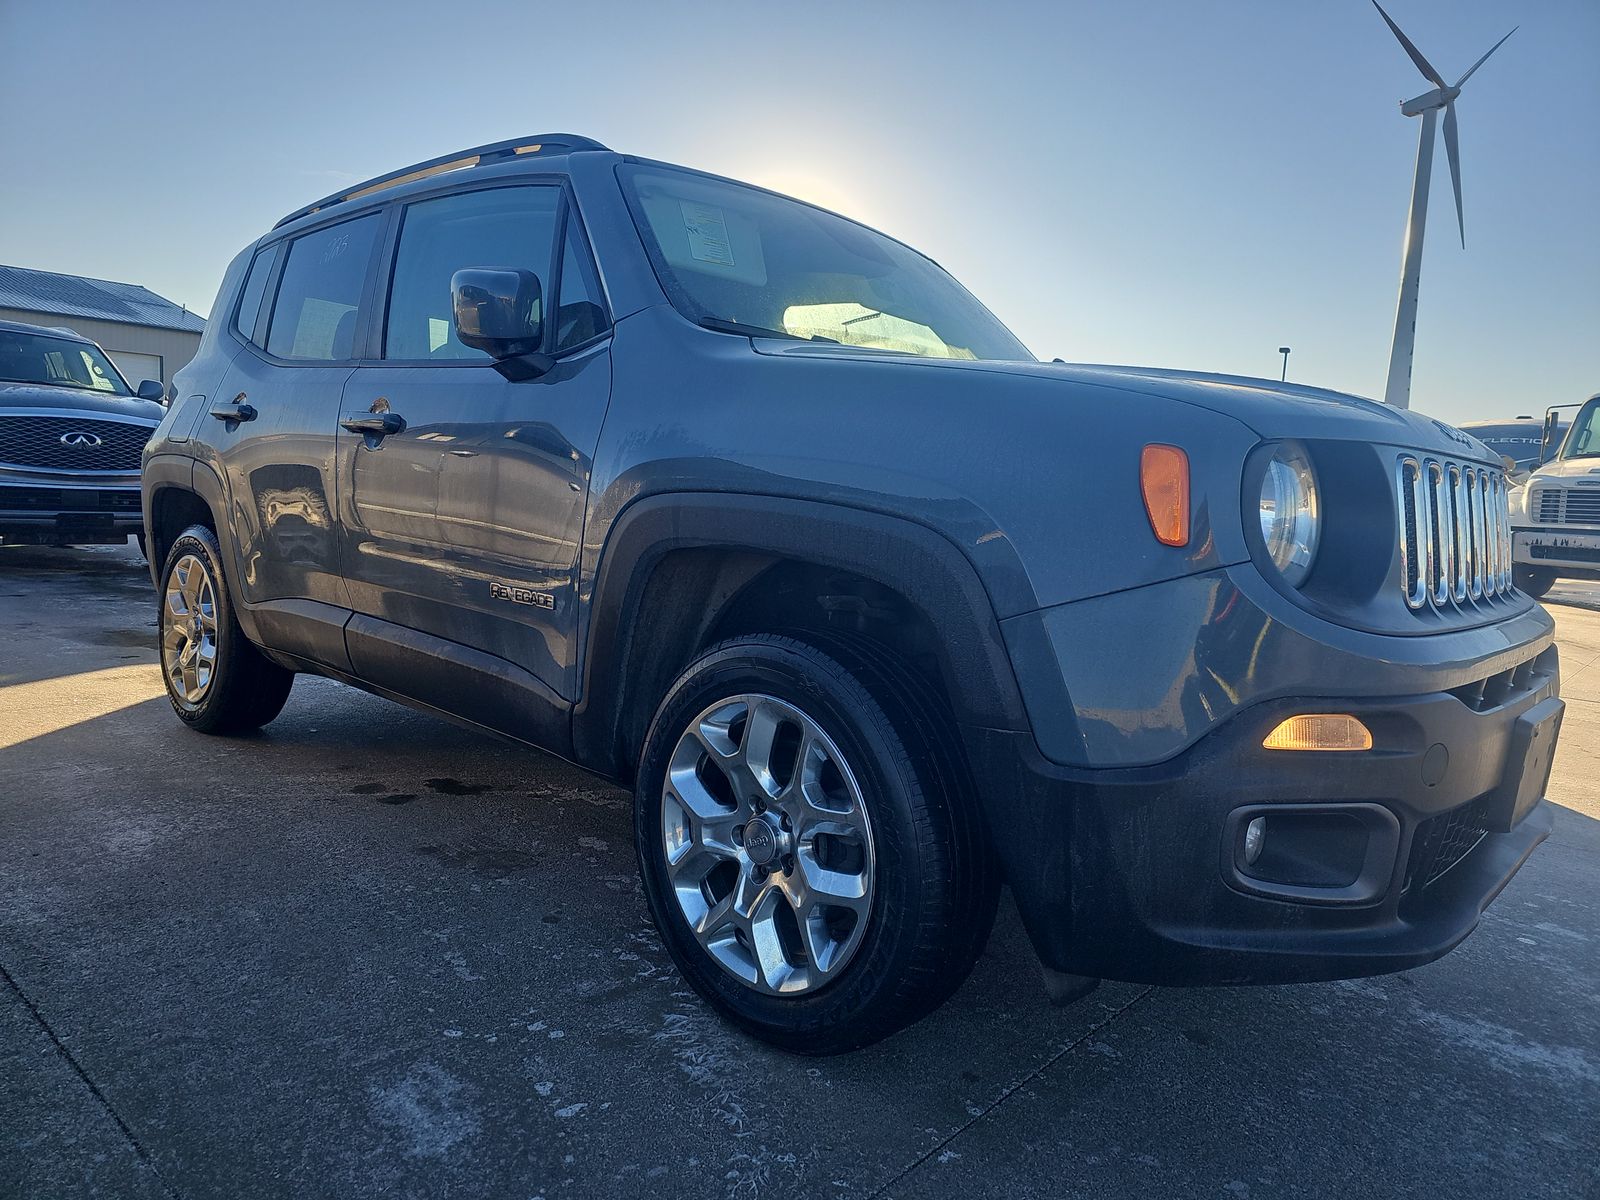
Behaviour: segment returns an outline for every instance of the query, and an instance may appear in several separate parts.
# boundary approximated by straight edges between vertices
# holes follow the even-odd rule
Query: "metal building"
[[[206,323],[203,318],[138,285],[0,265],[0,319],[69,329],[100,344],[133,386],[145,379],[157,379],[169,389],[174,374],[194,356]]]

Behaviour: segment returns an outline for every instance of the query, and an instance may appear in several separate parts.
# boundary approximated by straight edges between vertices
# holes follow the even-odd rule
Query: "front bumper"
[[[1588,577],[1600,571],[1600,530],[1586,530],[1557,527],[1518,529],[1513,530],[1513,561],[1516,565],[1553,570],[1559,573]]]
[[[120,543],[144,528],[139,484],[137,475],[90,483],[43,478],[20,482],[0,481],[0,544],[43,544],[47,545]]]
[[[967,744],[977,778],[991,783],[991,836],[1031,937],[1046,966],[1073,974],[1161,984],[1211,984],[1309,981],[1379,974],[1417,966],[1441,957],[1472,932],[1482,912],[1552,827],[1552,806],[1542,798],[1560,717],[1557,650],[1548,645],[1470,685],[1427,694],[1373,699],[1280,698],[1239,711],[1176,758],[1155,766],[1098,770],[1060,766],[1043,758],[1028,733],[968,729]],[[1354,714],[1373,730],[1374,749],[1359,753],[1266,751],[1261,741],[1285,716],[1321,710]],[[1249,817],[1264,813],[1290,833],[1291,851],[1264,881],[1242,868],[1242,834]],[[1538,723],[1543,740],[1529,750],[1528,730]]]

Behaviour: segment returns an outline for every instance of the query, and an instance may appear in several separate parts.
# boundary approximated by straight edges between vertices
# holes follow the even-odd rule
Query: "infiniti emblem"
[[[98,447],[103,445],[103,441],[99,436],[92,433],[81,431],[71,431],[61,435],[58,440],[63,445],[75,447]]]

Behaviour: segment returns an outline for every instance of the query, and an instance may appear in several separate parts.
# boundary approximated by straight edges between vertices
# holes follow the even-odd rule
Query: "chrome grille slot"
[[[1463,611],[1510,591],[1510,534],[1506,484],[1500,472],[1466,463],[1404,455],[1398,460],[1395,477],[1402,585],[1407,605],[1414,610]]]

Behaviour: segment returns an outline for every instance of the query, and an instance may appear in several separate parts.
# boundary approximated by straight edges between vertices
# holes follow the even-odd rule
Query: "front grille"
[[[1487,833],[1487,800],[1479,800],[1422,822],[1414,834],[1404,889],[1426,889],[1475,849]]]
[[[1404,594],[1409,608],[1444,611],[1466,609],[1470,604],[1494,598],[1511,590],[1511,547],[1506,485],[1503,472],[1468,464],[1406,455],[1400,458],[1395,471]]]
[[[1533,507],[1539,524],[1571,524],[1600,526],[1600,489],[1571,489],[1552,486],[1543,486],[1536,490],[1536,499]]]
[[[97,471],[136,472],[140,470],[142,450],[153,432],[154,424],[64,416],[0,415],[0,464],[37,469],[92,472]]]
[[[135,488],[116,489],[0,487],[0,511],[16,512],[65,513],[100,512],[139,514],[141,510],[140,492]]]

